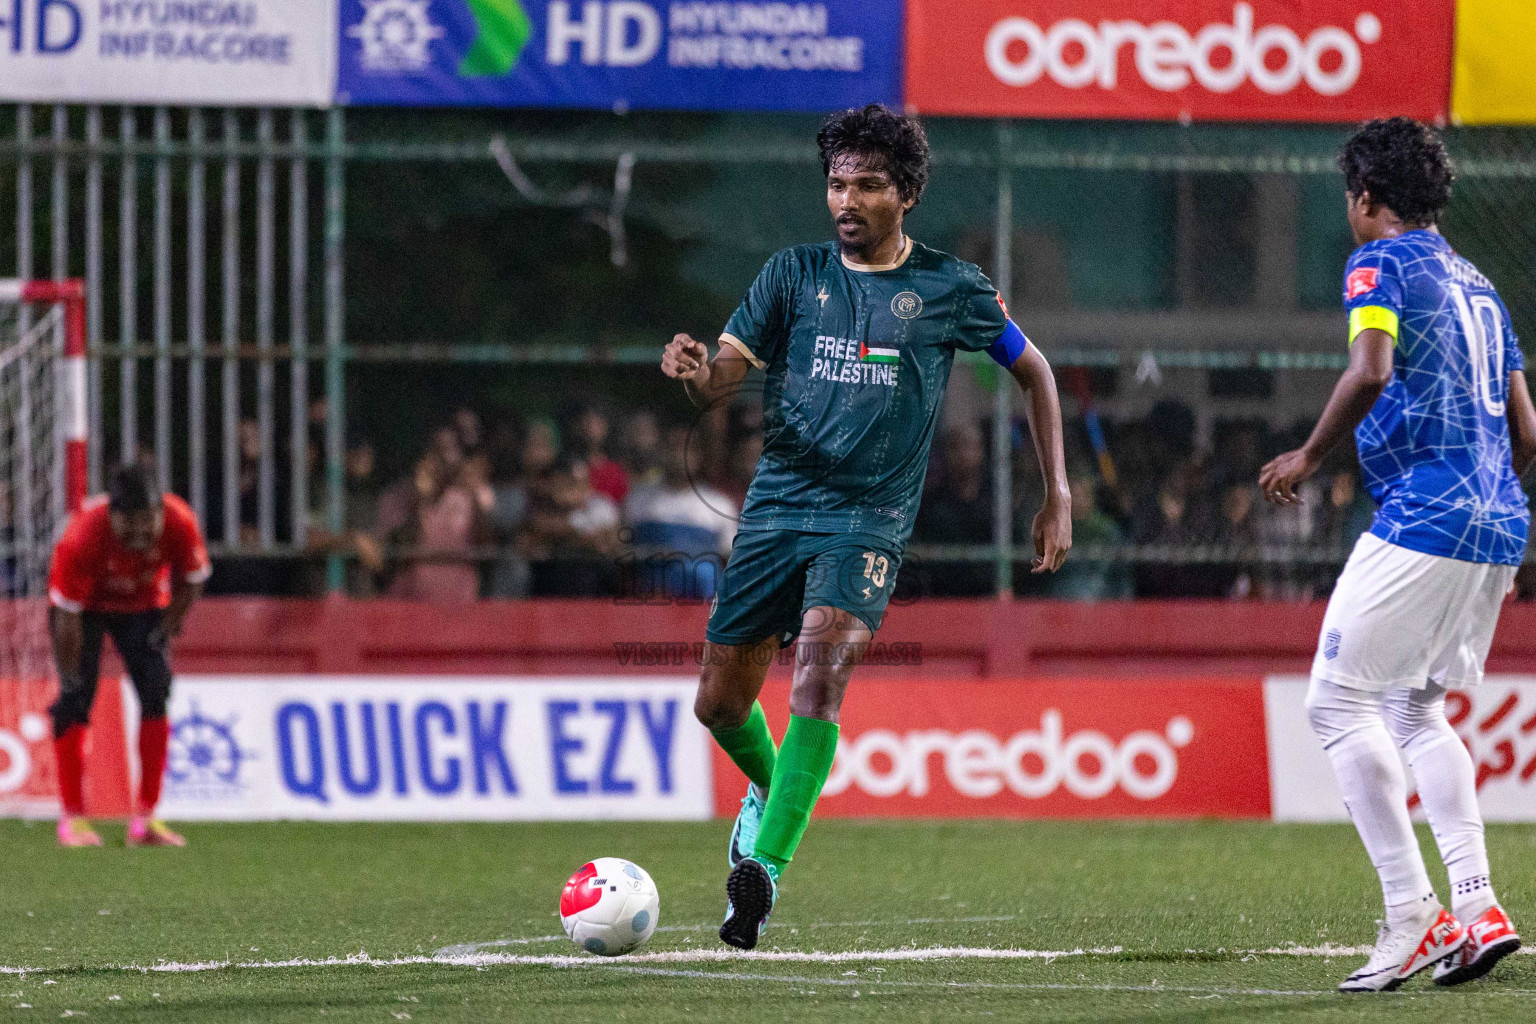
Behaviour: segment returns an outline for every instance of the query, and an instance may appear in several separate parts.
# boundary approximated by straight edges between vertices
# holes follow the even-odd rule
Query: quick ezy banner
[[[169,819],[482,820],[683,819],[709,817],[713,812],[707,733],[692,715],[694,681],[593,678],[326,676],[178,677],[170,706],[171,732],[161,813]]]

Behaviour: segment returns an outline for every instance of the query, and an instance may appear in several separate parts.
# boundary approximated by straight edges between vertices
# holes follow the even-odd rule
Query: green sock
[[[768,790],[775,771],[777,752],[761,703],[755,701],[748,719],[743,725],[730,729],[711,730],[714,739],[749,779],[761,789]]]
[[[808,824],[822,788],[830,773],[837,745],[839,726],[835,723],[809,717],[791,716],[775,769],[766,809],[752,856],[766,863],[777,877],[791,860]]]

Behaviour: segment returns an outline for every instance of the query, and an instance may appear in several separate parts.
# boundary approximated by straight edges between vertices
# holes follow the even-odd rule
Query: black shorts
[[[160,610],[131,613],[108,613],[88,611],[82,613],[83,638],[78,679],[74,685],[62,691],[51,709],[56,736],[61,734],[73,724],[87,724],[97,688],[104,637],[110,635],[134,685],[140,702],[142,719],[165,717],[172,676],[166,652],[150,643],[150,635],[160,624],[163,614]]]

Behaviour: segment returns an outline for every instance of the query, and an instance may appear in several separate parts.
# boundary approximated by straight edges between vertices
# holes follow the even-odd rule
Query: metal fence
[[[0,266],[22,278],[84,276],[88,286],[90,473],[94,489],[112,461],[153,454],[166,487],[183,490],[209,531],[216,555],[304,557],[312,528],[340,535],[346,521],[344,478],[348,367],[381,361],[405,364],[476,363],[517,367],[583,362],[652,363],[652,345],[615,346],[421,343],[407,336],[389,343],[350,347],[344,335],[348,168],[362,164],[499,166],[529,201],[540,201],[516,178],[522,165],[597,167],[615,176],[607,227],[620,260],[631,178],[637,166],[671,165],[812,167],[818,159],[807,135],[743,129],[733,145],[657,138],[616,117],[608,131],[506,133],[481,124],[445,123],[438,138],[393,137],[375,124],[349,138],[345,111],[120,108],[14,105],[0,110],[0,196],[13,192],[16,226],[8,248],[0,237]],[[1332,153],[1340,131],[1194,130],[1172,127],[968,122],[934,130],[936,168],[966,173],[973,189],[987,188],[992,223],[988,269],[1007,298],[1015,277],[1016,192],[1021,172],[1241,175],[1313,178],[1335,174]],[[1344,364],[1338,348],[1188,343],[1152,323],[1118,344],[1065,341],[1048,350],[1057,367],[1132,367],[1333,371]],[[1536,173],[1536,140],[1528,133],[1454,133],[1462,181],[1472,185],[1462,207],[1517,258],[1536,254],[1532,231],[1509,195],[1526,194]],[[1012,384],[993,374],[991,429],[994,532],[991,544],[932,549],[931,556],[993,562],[999,591],[1011,591],[1018,552],[1013,532]],[[1247,557],[1262,561],[1337,559],[1338,551],[1220,551],[1121,546],[1083,552],[1088,557],[1149,562]],[[1531,316],[1533,286],[1527,273],[1510,285],[1517,321]],[[255,508],[242,515],[242,444],[253,454]],[[323,472],[311,472],[310,430],[323,419]],[[1330,319],[1296,317],[1310,339],[1327,333]],[[332,589],[343,585],[342,561],[332,552],[327,576]],[[1068,324],[1076,313],[1043,311],[1043,322]]]
[[[21,278],[83,276],[87,283],[89,476],[95,490],[109,462],[153,454],[165,488],[178,481],[221,552],[253,547],[268,553],[304,547],[306,516],[293,516],[287,536],[278,536],[275,487],[279,448],[288,445],[292,507],[307,510],[306,435],[311,361],[323,361],[325,398],[337,415],[328,432],[327,464],[339,469],[343,434],[342,251],[344,225],[343,116],[299,110],[222,111],[17,105],[11,109],[15,131],[2,156],[14,171],[14,271]],[[257,537],[241,537],[237,489],[240,420],[249,410],[258,425],[259,503]],[[330,527],[337,528],[342,511],[341,478],[332,471],[326,500]],[[286,178],[286,255],[279,279],[279,174]],[[322,237],[311,237],[316,213],[310,180],[317,166],[323,176]],[[287,437],[279,435],[279,370],[286,370]],[[47,261],[40,258],[38,220],[46,224]],[[287,345],[277,344],[280,309],[285,311]],[[321,317],[312,315],[316,291],[323,297]],[[146,389],[139,379],[146,364],[152,377]],[[317,318],[321,344],[310,344]]]

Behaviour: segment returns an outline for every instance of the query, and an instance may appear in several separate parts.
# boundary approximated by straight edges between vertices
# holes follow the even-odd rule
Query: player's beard
[[[861,214],[846,220],[840,216],[836,223],[840,248],[845,255],[857,262],[867,264],[873,262],[873,254],[885,243],[893,238],[900,238],[901,222],[898,217],[890,226],[878,225],[867,216]]]

